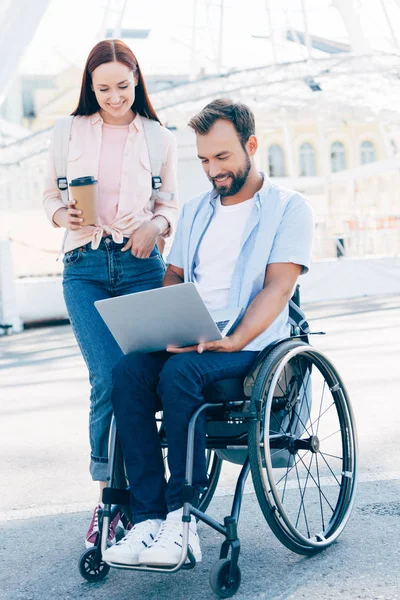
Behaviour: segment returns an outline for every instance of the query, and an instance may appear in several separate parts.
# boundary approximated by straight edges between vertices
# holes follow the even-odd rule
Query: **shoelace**
[[[93,528],[91,528],[95,531],[99,529],[98,524],[98,518],[99,508],[98,506],[95,510],[93,520]]]
[[[94,514],[93,521],[92,531],[91,535],[98,532],[99,530],[99,511],[102,507],[97,507]],[[117,524],[117,518],[116,516],[112,522],[111,520],[110,527],[109,538],[112,538],[115,533],[116,528]]]
[[[179,537],[182,538],[182,526],[181,522],[174,521],[170,520],[170,521],[166,520],[162,525],[153,543],[159,544],[159,546],[164,548],[168,547],[168,543],[172,541],[172,542],[176,543],[177,534],[179,534]]]
[[[131,530],[127,533],[127,535],[120,540],[117,544],[118,545],[119,545],[133,537],[134,532],[135,533],[140,533],[141,529],[145,531],[148,527],[148,525],[145,521],[133,526]],[[149,532],[149,535],[152,536],[151,532]]]

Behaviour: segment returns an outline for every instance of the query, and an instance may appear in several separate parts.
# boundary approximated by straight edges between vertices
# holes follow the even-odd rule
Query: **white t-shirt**
[[[209,310],[225,309],[228,305],[228,298],[232,277],[241,248],[246,224],[254,204],[254,198],[248,200],[232,206],[222,206],[219,198],[217,198],[213,217],[201,241],[195,257],[194,270],[194,282],[204,302]]]

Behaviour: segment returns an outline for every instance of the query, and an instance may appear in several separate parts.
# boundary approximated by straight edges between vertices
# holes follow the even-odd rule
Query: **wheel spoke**
[[[340,429],[331,434],[321,439],[320,442],[321,443],[326,440],[343,431],[341,430],[343,429]]]
[[[339,460],[343,461],[343,457],[341,457],[324,452],[323,453],[320,449],[319,453],[322,455],[327,456],[338,459]]]
[[[299,454],[299,459],[290,467],[286,474],[281,477],[275,484],[277,487],[281,481],[292,471],[301,459]],[[304,457],[307,452],[306,450],[303,455]]]
[[[280,381],[277,381],[277,385],[278,385],[283,395],[284,396],[285,396],[285,392],[281,386],[279,382]]]
[[[313,425],[319,420],[321,419],[323,415],[327,413],[330,408],[335,405],[335,401],[333,401],[325,411],[318,417],[317,418],[312,424]]]
[[[285,430],[283,429],[282,425],[278,420],[274,412],[271,412],[271,414],[274,418],[279,428],[283,434],[286,434]],[[271,430],[271,421],[270,423],[270,432]],[[274,433],[278,433],[280,432],[276,432]]]
[[[327,461],[323,455],[324,454],[321,454],[322,458],[327,466],[340,487],[340,483],[335,474],[331,468]]]
[[[308,535],[309,538],[311,536],[310,535],[308,523],[304,505],[300,481],[298,471],[297,462],[296,465],[296,474],[299,487],[300,494],[301,500],[299,511],[299,515],[301,511],[301,508],[303,508],[304,517]],[[296,523],[296,527],[297,529],[298,522],[297,520]]]
[[[319,468],[318,461],[318,456],[316,453],[316,467],[318,482],[318,487],[320,502],[320,506],[322,522],[323,531],[325,531],[325,525],[323,507],[321,491],[320,482]]]
[[[303,491],[301,494],[301,505],[300,505],[297,517],[296,523],[296,527],[297,527],[300,516],[301,511],[301,507],[303,504],[304,515],[305,513],[305,508],[304,499],[308,480],[310,472],[310,470],[314,455],[311,452],[311,457],[307,474],[306,479],[304,486]],[[300,486],[300,491],[301,491],[301,487]],[[308,529],[308,525],[307,523],[307,527]],[[299,484],[300,485],[300,481]]]
[[[288,478],[287,477],[289,470],[289,460],[288,462],[286,474],[286,478],[285,481],[284,488],[281,500],[281,501],[283,505],[284,499],[284,498],[286,490],[287,482]]]
[[[313,435],[311,431],[311,434],[307,427],[304,423],[300,416],[293,407],[293,411],[296,417],[297,418],[304,429],[304,431],[302,435],[304,435],[305,431],[311,438],[311,435]]]
[[[321,415],[322,406],[325,388],[326,384],[326,380],[324,378],[324,382],[322,391],[320,404],[318,418],[317,426],[316,431],[316,435],[318,435],[319,428]]]
[[[320,492],[331,509],[333,513],[334,512],[334,508],[331,505],[329,501],[325,495],[322,491],[320,485],[319,486],[312,474],[310,473],[311,478],[320,491]],[[306,467],[301,457],[300,459],[301,461],[304,466]]]

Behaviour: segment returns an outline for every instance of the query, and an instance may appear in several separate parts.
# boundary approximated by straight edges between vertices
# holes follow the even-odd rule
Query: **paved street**
[[[119,600],[150,599],[159,600],[210,599],[214,597],[208,585],[208,571],[218,556],[221,536],[200,524],[204,561],[193,571],[170,575],[139,574],[113,570],[105,581],[92,585],[81,579],[77,569],[77,561],[83,547],[83,538],[98,491],[88,477],[87,409],[89,388],[85,368],[68,325],[27,330],[20,335],[0,338],[0,449],[2,460],[2,477],[0,481],[0,600],[63,600],[79,598],[103,600],[114,595]],[[399,396],[400,376],[400,297],[377,297],[310,305],[307,312],[313,331],[325,330],[328,335],[312,337],[312,343],[326,353],[336,366],[347,386],[354,408],[359,435],[360,481],[353,516],[337,544],[316,557],[308,558],[291,553],[276,540],[266,524],[249,483],[245,497],[240,525],[242,585],[235,598],[276,600],[309,598],[328,599],[400,600],[400,460],[399,440],[400,424]],[[225,465],[216,495],[208,512],[221,518],[228,513],[238,469],[235,465]]]

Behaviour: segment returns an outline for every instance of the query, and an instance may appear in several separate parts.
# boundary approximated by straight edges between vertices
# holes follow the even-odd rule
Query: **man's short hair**
[[[188,124],[197,134],[203,135],[209,132],[211,128],[217,120],[222,119],[231,122],[234,126],[243,148],[251,135],[255,135],[255,118],[253,113],[249,107],[242,103],[235,103],[228,99],[216,99],[207,105],[196,115],[191,118]]]

